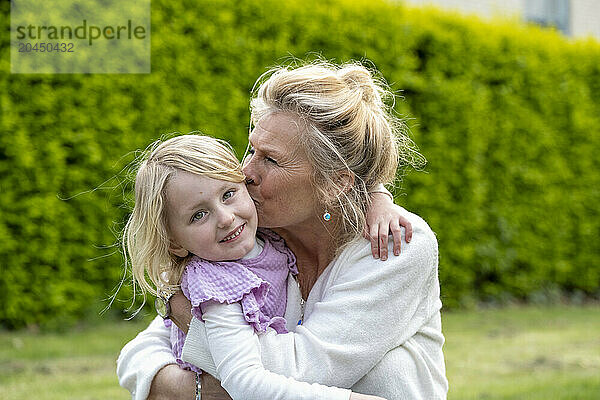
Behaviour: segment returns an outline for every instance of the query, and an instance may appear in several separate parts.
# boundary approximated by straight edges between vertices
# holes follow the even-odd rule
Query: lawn
[[[449,399],[541,399],[591,399],[600,399],[600,307],[511,308],[473,312],[455,312],[443,314],[443,330],[446,337],[446,344],[444,349],[450,386]]]
[[[447,362],[447,373],[450,383],[449,399],[600,399],[600,306],[572,307],[561,306],[540,308],[529,307],[460,312],[447,312],[443,314],[444,332],[446,336],[445,354]],[[65,333],[0,332],[0,398],[13,400],[30,399],[44,400],[87,399],[129,399],[128,393],[119,387],[115,375],[115,360],[120,348],[144,326],[144,322],[105,323],[92,327],[75,329]]]

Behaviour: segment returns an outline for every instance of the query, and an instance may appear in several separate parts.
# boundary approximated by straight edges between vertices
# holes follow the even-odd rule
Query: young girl
[[[241,166],[226,142],[206,136],[184,135],[153,144],[139,166],[135,182],[135,207],[125,228],[123,240],[136,283],[144,294],[148,292],[163,299],[179,290],[192,302],[192,312],[198,319],[219,319],[220,308],[237,301],[241,304],[246,321],[258,333],[266,332],[269,326],[279,333],[287,333],[285,318],[287,275],[297,273],[294,256],[279,236],[267,230],[257,230],[257,216],[254,204],[247,191]],[[220,350],[228,342],[222,342],[219,329],[227,329],[225,320],[219,327],[206,323],[209,344],[223,387],[230,393],[244,393],[244,399],[329,399],[374,400],[380,397],[356,394],[349,390],[302,382],[269,372],[262,367],[257,340],[248,343],[248,353],[234,359],[221,356]],[[168,319],[168,310],[164,310],[165,323],[171,330],[172,350],[180,366],[200,373],[199,369],[180,360],[186,335]]]

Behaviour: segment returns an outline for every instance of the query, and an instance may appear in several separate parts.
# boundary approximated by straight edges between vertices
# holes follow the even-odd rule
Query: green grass
[[[450,385],[449,399],[600,399],[600,306],[575,307],[539,307],[511,308],[496,310],[449,312],[443,314],[444,332],[446,336],[445,354]],[[119,387],[115,375],[115,362],[119,349],[144,326],[144,322],[123,322],[105,323],[98,326],[59,333],[0,332],[0,398],[13,400],[30,399],[48,400],[85,399],[129,399],[128,393]]]
[[[450,384],[449,399],[456,399],[600,399],[600,306],[564,307],[536,308],[530,307],[480,311],[446,313],[443,317],[446,344],[444,349],[447,365],[447,373]]]
[[[9,400],[56,400],[75,399],[79,400],[130,399],[130,394],[118,385],[115,373],[116,366],[115,362],[120,348],[146,326],[145,322],[132,322],[123,321],[106,323],[61,333],[0,332],[0,398]]]

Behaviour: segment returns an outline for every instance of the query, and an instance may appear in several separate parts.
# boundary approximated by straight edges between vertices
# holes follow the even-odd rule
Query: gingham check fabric
[[[246,320],[258,332],[265,332],[269,326],[279,333],[286,333],[284,314],[286,307],[287,289],[287,279],[289,272],[297,275],[296,259],[280,237],[271,231],[261,229],[257,233],[260,238],[264,240],[264,247],[260,255],[254,258],[219,262],[209,261],[193,256],[184,269],[181,284],[182,293],[192,302],[192,314],[201,320],[202,316],[201,304],[210,301],[225,303],[240,302]],[[167,319],[164,323],[171,328],[171,341],[173,353],[182,367],[201,372],[198,368],[181,360],[182,351],[185,340],[185,334]]]

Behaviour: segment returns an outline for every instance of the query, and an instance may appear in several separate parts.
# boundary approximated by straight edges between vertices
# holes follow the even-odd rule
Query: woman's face
[[[259,226],[270,228],[286,228],[310,223],[320,211],[317,204],[310,180],[311,168],[305,153],[299,142],[301,125],[295,117],[281,112],[264,116],[257,124],[249,136],[250,148],[248,156],[245,158],[243,170],[248,180],[247,188],[256,205],[259,221]]]

